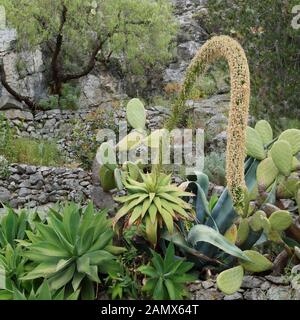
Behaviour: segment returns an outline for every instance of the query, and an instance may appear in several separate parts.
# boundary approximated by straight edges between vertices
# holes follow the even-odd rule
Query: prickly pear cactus
[[[264,149],[264,144],[262,139],[259,133],[254,129],[250,127],[247,127],[246,134],[246,145],[247,155],[259,160],[263,160],[266,156],[266,153]]]
[[[217,285],[219,289],[220,290],[224,293],[228,295],[232,294],[239,290],[241,286],[243,279],[244,274],[244,270],[242,266],[238,266],[224,271],[219,274],[217,278]]]
[[[288,142],[284,140],[277,140],[279,141],[275,142],[270,151],[271,156],[273,161],[279,172],[285,176],[289,176],[291,172],[292,168],[293,156],[292,148],[289,142]]]
[[[272,228],[273,229],[277,231],[283,231],[287,229],[292,223],[292,218],[289,212],[285,210],[278,210],[280,211],[273,212],[269,218],[270,223]]]
[[[248,258],[252,261],[240,261],[241,265],[242,266],[243,266],[246,271],[253,272],[263,272],[272,269],[273,265],[273,263],[261,254],[259,252],[252,250],[247,250],[243,252],[248,256]]]
[[[265,120],[261,120],[257,122],[255,126],[255,130],[257,131],[261,138],[264,145],[266,145],[270,143],[273,139],[273,131],[271,125]]]
[[[131,100],[130,100],[128,104],[126,109],[127,119],[130,125],[135,129],[139,130],[143,130],[145,129],[146,121],[146,114],[145,109],[143,104],[139,99],[135,98]]]

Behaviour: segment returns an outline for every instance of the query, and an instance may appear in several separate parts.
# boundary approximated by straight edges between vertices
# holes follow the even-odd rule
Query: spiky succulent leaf
[[[146,235],[152,246],[155,246],[157,242],[157,230],[163,223],[171,234],[174,229],[174,220],[183,220],[190,219],[191,214],[190,213],[191,209],[190,205],[180,198],[187,196],[192,196],[192,194],[184,191],[175,185],[171,184],[171,177],[163,174],[158,175],[157,171],[153,171],[152,173],[144,174],[141,171],[138,175],[142,178],[142,182],[137,181],[128,176],[124,179],[123,183],[129,195],[115,198],[118,202],[125,203],[117,213],[114,219],[114,226],[123,216],[128,215],[128,227],[132,224],[139,224],[144,223],[146,227]]]
[[[163,258],[156,252],[152,251],[153,259],[152,257],[150,265],[138,267],[138,271],[146,276],[146,281],[143,290],[149,294],[154,300],[162,300],[164,299],[177,300],[187,296],[187,292],[185,288],[186,283],[196,280],[195,276],[187,273],[193,268],[193,263],[187,262],[182,259],[177,259],[175,256],[175,252],[173,243],[170,243]]]
[[[35,265],[34,269],[26,274],[22,279],[27,280],[39,278],[47,278],[51,289],[57,290],[70,283],[73,287],[74,291],[81,290],[85,290],[88,285],[91,293],[92,282],[99,282],[98,273],[104,273],[111,272],[118,269],[118,265],[116,261],[116,257],[112,254],[115,248],[112,244],[113,232],[110,221],[106,218],[106,211],[96,212],[91,203],[87,207],[84,211],[76,205],[71,203],[66,205],[60,212],[49,212],[46,224],[38,223],[33,237],[30,238],[31,242],[26,248],[24,255],[33,261]]]
[[[197,225],[193,226],[188,235],[188,241],[195,247],[198,242],[206,242],[211,244],[215,246],[225,252],[233,256],[243,259],[248,259],[242,250],[241,250],[236,246],[228,241],[224,236],[215,230],[205,225]]]

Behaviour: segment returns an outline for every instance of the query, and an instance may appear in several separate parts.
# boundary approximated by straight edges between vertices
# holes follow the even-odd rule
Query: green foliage
[[[204,242],[209,243],[229,254],[244,260],[247,260],[247,257],[238,247],[234,245],[227,239],[217,231],[207,226],[198,224],[192,227],[188,235],[188,240],[195,248],[199,242]]]
[[[80,164],[83,169],[89,170],[92,168],[92,164],[96,153],[99,146],[99,142],[97,140],[97,134],[98,130],[108,128],[117,131],[117,127],[114,120],[114,113],[117,112],[118,108],[116,105],[112,110],[104,110],[103,108],[99,108],[94,111],[90,112],[83,120],[78,120],[74,121],[73,128],[70,139],[71,141],[70,148],[74,155],[76,159]]]
[[[272,262],[258,252],[253,250],[248,250],[244,251],[245,255],[251,260],[249,261],[245,261],[241,262],[241,264],[246,271],[253,272],[263,272],[271,269],[273,266]]]
[[[208,0],[207,4],[209,13],[205,22],[208,31],[218,34],[227,34],[237,38],[243,47],[249,60],[250,72],[251,72],[252,112],[258,117],[263,116],[272,119],[274,123],[278,123],[278,119],[284,114],[289,118],[299,118],[299,114],[297,89],[300,85],[300,74],[299,70],[300,66],[298,57],[299,30],[294,30],[291,26],[291,22],[293,18],[292,7],[300,3],[296,0],[284,1],[278,0],[268,0],[255,2],[242,0],[222,1]]]
[[[10,126],[8,120],[2,115],[0,115],[0,154],[6,158],[8,162],[13,163],[20,163],[36,165],[42,165],[51,166],[59,165],[63,163],[63,158],[60,151],[58,149],[56,143],[48,140],[36,140],[28,138],[19,137],[15,137],[14,131]],[[3,169],[3,173],[8,174],[7,167]]]
[[[47,281],[45,280],[36,291],[32,288],[29,295],[26,296],[26,294],[16,289],[14,289],[13,296],[13,300],[48,300],[46,301],[53,300],[77,300],[79,295],[79,290],[69,295],[65,295],[65,288],[60,289],[62,290],[55,291],[51,290],[49,285]]]
[[[106,65],[112,60],[122,56],[122,62],[119,66],[121,72],[133,74],[141,74],[146,70],[150,70],[169,60],[172,55],[170,44],[176,33],[176,25],[169,0],[98,0],[94,1],[86,0],[75,0],[55,1],[47,0],[42,2],[37,0],[1,0],[0,4],[5,6],[9,26],[16,28],[18,35],[17,44],[19,48],[33,49],[41,45],[50,49],[49,61],[45,64],[50,68],[58,35],[62,35],[62,44],[58,58],[58,77],[64,81],[66,75],[76,76],[87,71],[91,71],[96,60]],[[61,31],[61,25],[64,8],[65,6],[65,21]],[[95,60],[93,54],[97,48],[96,55]]]
[[[9,163],[4,157],[0,155],[0,178],[5,178],[9,177],[10,174]]]
[[[249,259],[248,261],[242,261],[241,265],[231,268],[220,273],[217,277],[217,285],[220,290],[224,293],[228,295],[232,294],[239,290],[242,284],[244,273],[245,271],[254,272],[263,272],[271,269],[273,266],[272,262],[258,252],[253,250],[247,250],[243,252]]]
[[[9,160],[12,156],[14,152],[13,149],[12,143],[13,139],[13,134],[14,134],[13,130],[10,126],[10,125],[8,121],[2,113],[0,115],[0,154]]]
[[[205,156],[204,163],[204,169],[203,171],[208,177],[211,182],[222,186],[226,185],[226,181],[225,162],[226,162],[224,153],[218,153],[213,151]]]
[[[81,299],[95,299],[94,283],[100,283],[99,273],[112,273],[118,270],[118,265],[115,254],[121,252],[122,248],[114,247],[112,244],[113,233],[110,222],[107,218],[105,211],[100,212],[96,212],[90,203],[84,211],[74,204],[65,205],[62,212],[58,212],[53,210],[48,215],[46,224],[40,223],[36,223],[36,233],[27,232],[29,239],[28,243],[22,243],[26,249],[23,255],[35,263],[35,267],[22,278],[22,280],[31,280],[39,278],[47,278],[49,285],[52,290],[58,290],[68,285],[75,292],[80,289]]]
[[[111,297],[113,299],[124,299],[122,298],[138,299],[138,293],[140,289],[139,287],[139,283],[135,275],[132,275],[128,269],[124,266],[122,265],[119,272],[118,273],[109,275],[107,279],[106,280],[106,285],[108,285],[108,293]]]
[[[36,165],[55,166],[63,164],[63,158],[60,152],[57,147],[57,143],[46,140],[35,140],[28,138],[24,138],[18,137],[13,140],[11,145],[12,149],[12,155],[8,155],[8,159],[10,162],[27,164]]]
[[[114,223],[117,223],[119,219],[126,215],[128,216],[128,225],[144,223],[146,227],[146,236],[149,242],[155,247],[157,243],[157,234],[164,224],[172,235],[174,228],[174,220],[182,220],[191,219],[190,211],[191,211],[190,205],[180,198],[187,196],[191,196],[191,193],[185,192],[175,185],[171,185],[171,177],[164,174],[158,174],[155,170],[151,173],[146,174],[140,173],[143,182],[137,181],[129,177],[128,177],[122,181],[128,193],[128,195],[116,198],[114,199],[124,205],[122,207],[117,213],[114,219]]]
[[[153,251],[152,252],[153,257],[149,266],[141,266],[138,270],[146,276],[146,282],[142,290],[155,300],[165,300],[163,299],[179,300],[188,295],[185,286],[186,283],[196,280],[196,276],[186,273],[193,268],[193,263],[185,262],[184,260],[175,257],[174,244],[169,244],[164,259],[157,253]]]
[[[78,105],[80,94],[80,89],[67,83],[62,85],[61,94],[60,96],[56,95],[50,95],[47,99],[43,99],[39,101],[39,106],[44,110],[54,109],[71,110],[75,110],[79,108],[79,103]]]
[[[29,229],[28,214],[24,211],[19,212],[21,213],[16,213],[12,208],[6,208],[6,213],[0,217],[0,250],[8,245],[10,245],[13,249],[16,245],[15,239],[22,240],[25,238],[25,231]]]
[[[0,300],[9,300],[13,299],[13,293],[15,289],[21,287],[21,277],[25,274],[26,270],[25,264],[27,263],[27,259],[23,257],[23,250],[19,245],[14,248],[8,243],[6,246],[1,248],[0,259],[0,278],[1,276],[0,283]]]

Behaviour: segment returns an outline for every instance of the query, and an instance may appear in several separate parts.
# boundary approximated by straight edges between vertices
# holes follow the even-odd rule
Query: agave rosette
[[[111,227],[111,221],[106,217],[106,211],[96,212],[91,202],[83,212],[76,205],[72,204],[65,206],[62,212],[53,211],[49,213],[46,224],[41,223],[37,223],[35,232],[26,232],[29,240],[21,242],[27,250],[23,254],[35,264],[35,268],[22,278],[22,280],[33,280],[39,278],[46,278],[50,286],[51,290],[58,290],[67,285],[73,292],[80,291],[81,298],[86,299],[94,299],[95,295],[93,282],[100,283],[99,273],[107,273],[118,269],[117,259],[115,255],[124,251],[124,248],[116,247],[112,245],[112,241],[114,233]]]
[[[141,173],[141,182],[134,180],[128,176],[123,179],[123,183],[128,192],[127,196],[116,197],[115,200],[123,204],[122,208],[117,213],[114,219],[114,224],[116,224],[121,218],[128,214],[128,225],[144,223],[146,228],[146,235],[151,244],[155,246],[157,242],[157,230],[165,225],[170,233],[173,233],[174,227],[174,221],[183,220],[189,220],[193,219],[191,206],[181,198],[187,196],[189,197],[194,195],[192,193],[186,192],[174,184],[171,184],[171,175],[159,174],[155,171],[154,172],[145,174]]]

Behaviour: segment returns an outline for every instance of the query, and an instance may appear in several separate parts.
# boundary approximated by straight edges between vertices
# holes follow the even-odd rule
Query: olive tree
[[[17,50],[33,50],[39,47],[45,52],[47,66],[49,77],[49,85],[51,94],[60,95],[64,84],[82,77],[90,73],[97,64],[107,66],[112,59],[117,60],[121,72],[130,72],[134,74],[142,73],[145,69],[160,63],[164,63],[171,58],[171,45],[176,33],[176,24],[172,11],[172,7],[168,0],[35,0],[0,0],[0,4],[6,7],[7,22],[10,27],[16,28],[18,36],[17,43]],[[29,100],[17,94],[12,88],[8,88],[18,98],[30,104]],[[2,82],[8,87],[3,70],[2,66]]]

